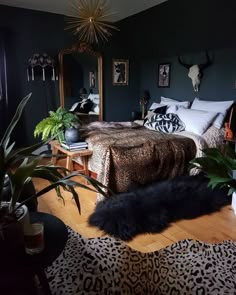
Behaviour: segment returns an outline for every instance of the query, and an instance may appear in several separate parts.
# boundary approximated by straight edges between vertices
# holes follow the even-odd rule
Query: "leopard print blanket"
[[[110,237],[103,237],[88,239],[81,236],[68,228],[69,235],[67,244],[62,254],[58,258],[46,271],[53,295],[85,294],[92,295],[125,294],[129,295],[136,294],[142,295],[153,294],[236,294],[236,244],[232,241],[227,241],[217,244],[207,244],[199,241],[191,240],[183,240],[158,251],[150,253],[143,253],[133,250],[122,242]]]

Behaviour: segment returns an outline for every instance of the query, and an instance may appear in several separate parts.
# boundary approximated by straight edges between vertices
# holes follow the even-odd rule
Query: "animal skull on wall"
[[[213,60],[210,59],[208,52],[206,52],[206,57],[207,61],[203,64],[198,64],[200,65],[194,64],[187,64],[181,61],[180,56],[178,59],[179,63],[189,70],[188,77],[192,80],[192,84],[195,92],[198,92],[200,83],[203,75],[203,70],[213,64]]]

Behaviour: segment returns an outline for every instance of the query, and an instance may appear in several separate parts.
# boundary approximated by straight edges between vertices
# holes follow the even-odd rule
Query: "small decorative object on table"
[[[79,130],[76,128],[72,126],[68,128],[66,128],[65,133],[65,139],[68,144],[73,143],[75,143],[79,141]]]
[[[142,115],[141,119],[144,119],[146,110],[146,106],[150,99],[150,94],[148,90],[145,90],[140,100],[141,109]]]

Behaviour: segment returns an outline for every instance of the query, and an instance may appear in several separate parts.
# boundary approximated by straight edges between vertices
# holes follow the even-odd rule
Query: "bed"
[[[98,180],[116,193],[128,191],[133,186],[145,184],[156,181],[173,178],[188,172],[188,162],[195,157],[202,156],[202,150],[207,147],[218,147],[224,142],[224,122],[232,121],[233,114],[235,114],[235,106],[234,101],[207,101],[196,98],[191,105],[188,101],[179,101],[169,98],[161,97],[161,102],[152,104],[144,121],[126,122],[93,122],[83,126],[80,131],[83,140],[87,141],[89,149],[93,151],[93,154],[89,160],[88,166],[90,171],[95,173]],[[76,162],[80,163],[80,159],[75,159]],[[103,197],[99,195],[98,200]]]
[[[172,134],[167,134],[150,130],[134,122],[94,122],[85,126],[81,131],[82,138],[88,142],[88,149],[92,150],[93,154],[89,160],[89,170],[96,173],[98,181],[109,187],[114,192],[125,192],[135,185],[146,184],[153,181],[166,179],[181,175],[187,172],[189,161],[198,155],[201,156],[201,150],[208,146],[216,146],[222,142],[223,138],[222,130],[219,130],[213,127],[209,128],[203,136],[198,136],[190,132],[184,131],[180,133]],[[103,197],[98,194],[98,201]],[[75,159],[76,162],[80,163],[80,159]]]

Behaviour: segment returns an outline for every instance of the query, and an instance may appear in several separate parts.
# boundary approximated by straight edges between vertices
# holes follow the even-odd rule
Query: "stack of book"
[[[81,141],[80,142],[72,143],[67,143],[65,142],[61,143],[61,146],[67,150],[71,151],[82,150],[87,149],[88,145],[87,142]]]

